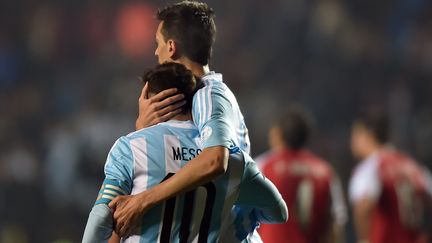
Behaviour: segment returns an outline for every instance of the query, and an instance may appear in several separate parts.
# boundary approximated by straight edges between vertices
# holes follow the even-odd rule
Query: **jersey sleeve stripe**
[[[110,195],[102,195],[102,198],[107,199],[113,200],[115,197]]]
[[[122,189],[122,185],[125,186],[123,182],[113,179],[108,179],[106,178],[103,183],[103,185],[100,190],[99,195],[95,203],[95,205],[102,204],[110,204],[108,203],[117,196],[120,195],[127,195],[126,190]]]
[[[108,184],[104,186],[106,187],[104,188],[108,188],[111,189],[118,191],[120,194],[125,195],[129,193],[127,193],[119,187],[117,186],[112,185]]]
[[[205,117],[206,108],[205,105],[206,107],[205,100],[205,93],[203,89],[203,92],[200,92],[201,107],[200,118],[200,126],[202,127],[203,123],[204,125]]]
[[[107,189],[106,188],[103,192],[103,194],[109,194],[115,196],[122,195],[117,191]]]

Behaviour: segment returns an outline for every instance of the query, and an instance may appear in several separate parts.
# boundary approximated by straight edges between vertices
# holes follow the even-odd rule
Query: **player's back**
[[[331,203],[330,184],[333,176],[331,168],[323,161],[311,153],[304,150],[296,151],[282,150],[284,151],[275,152],[268,156],[263,167],[263,173],[276,185],[283,197],[290,211],[290,218],[286,224],[274,225],[262,225],[260,229],[260,234],[265,242],[284,242],[288,239],[292,242],[300,243],[307,242],[317,242],[324,237],[326,226],[329,221]]]
[[[230,214],[233,205],[236,199],[235,195],[238,190],[244,168],[244,162],[239,156],[238,160],[231,159],[226,173],[216,180],[187,193],[182,194],[154,207],[143,216],[141,230],[124,242],[193,242],[216,242],[220,233],[221,224],[225,217]],[[132,152],[134,157],[132,194],[137,194],[158,184],[175,173],[189,161],[199,154],[201,150],[197,147],[198,131],[192,122],[169,121],[128,135]]]
[[[378,199],[377,205],[373,211],[372,216],[370,239],[371,243],[377,243],[392,242],[396,243],[411,242],[418,242],[422,236],[421,232],[424,221],[424,208],[426,200],[426,182],[422,170],[413,159],[395,150],[386,150],[377,155],[377,161],[378,175],[381,182],[381,193]]]

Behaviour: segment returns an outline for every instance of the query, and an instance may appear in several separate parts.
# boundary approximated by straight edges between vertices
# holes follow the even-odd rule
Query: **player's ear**
[[[177,59],[178,55],[178,51],[176,42],[174,40],[170,39],[167,42],[167,51],[169,55],[170,58],[174,60]]]

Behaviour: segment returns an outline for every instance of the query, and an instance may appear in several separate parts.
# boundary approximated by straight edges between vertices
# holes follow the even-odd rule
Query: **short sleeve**
[[[194,123],[199,130],[201,138],[201,148],[206,148],[216,146],[222,146],[232,150],[235,146],[232,138],[232,134],[236,134],[232,130],[232,122],[233,120],[231,116],[234,114],[232,105],[228,99],[224,94],[224,91],[222,87],[214,87],[213,85],[209,85],[198,90],[194,97],[192,111]]]
[[[126,195],[131,193],[132,186],[133,182],[133,155],[130,146],[129,140],[125,137],[121,137],[121,138],[117,140],[111,149],[108,155],[104,170],[105,178],[102,186],[99,192],[97,200],[95,204],[107,204],[117,196],[120,195]]]
[[[349,189],[349,197],[351,202],[354,203],[364,198],[368,198],[376,201],[379,197],[381,192],[382,186],[379,178],[378,169],[378,161],[374,158],[370,158],[359,165],[355,171],[351,179]]]

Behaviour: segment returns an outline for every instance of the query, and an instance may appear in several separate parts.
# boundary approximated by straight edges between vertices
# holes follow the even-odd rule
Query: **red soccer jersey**
[[[425,174],[414,160],[403,154],[394,150],[385,150],[372,156],[359,165],[354,174],[351,187],[351,198],[354,202],[361,199],[364,196],[368,196],[377,201],[372,213],[369,236],[370,243],[418,243],[424,240],[425,236],[422,232],[422,228],[424,221],[424,215],[423,210],[427,199]],[[368,184],[359,182],[365,180],[372,183]]]
[[[296,242],[294,243],[318,242],[323,238],[329,223],[329,218],[331,215],[331,207],[335,200],[340,202],[334,211],[344,214],[338,218],[344,218],[345,208],[342,197],[342,192],[339,184],[338,184],[336,193],[339,200],[331,199],[335,196],[331,189],[332,181],[334,181],[334,174],[328,164],[308,151],[301,150],[295,152],[287,150],[272,153],[264,159],[263,172],[275,185],[279,190],[284,199],[287,204],[289,211],[289,220],[286,224],[261,225],[259,232],[264,242],[274,243],[283,242]]]

